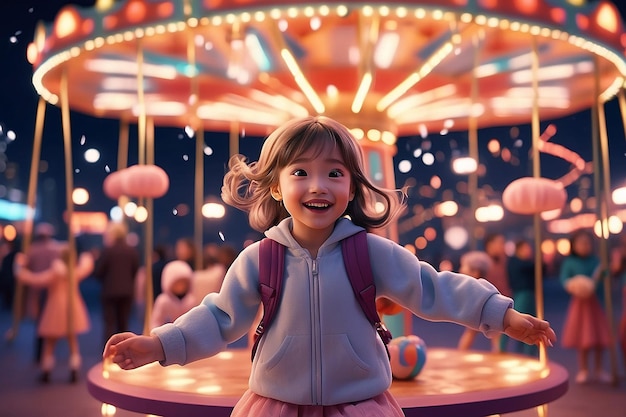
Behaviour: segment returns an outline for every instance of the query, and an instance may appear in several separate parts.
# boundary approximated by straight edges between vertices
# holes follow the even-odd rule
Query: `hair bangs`
[[[315,158],[333,149],[339,145],[341,154],[345,158],[346,152],[341,145],[341,141],[333,131],[319,122],[315,122],[305,126],[298,132],[293,135],[278,152],[277,159],[277,167],[282,168],[288,165],[305,153]]]

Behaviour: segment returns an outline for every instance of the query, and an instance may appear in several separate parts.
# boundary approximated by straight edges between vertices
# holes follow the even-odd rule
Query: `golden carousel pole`
[[[38,177],[44,122],[45,118],[46,102],[41,96],[38,102],[32,156],[31,154],[31,161],[27,201],[28,210],[24,226],[24,238],[22,244],[22,252],[26,253],[30,246],[32,237],[36,199],[36,193],[38,181]],[[24,291],[24,286],[18,279],[16,286],[14,295],[13,316],[12,327],[6,335],[6,337],[10,342],[17,336],[22,315]]]
[[[199,270],[203,269],[203,222],[202,207],[204,203],[204,128],[202,122],[196,117],[197,105],[199,98],[198,72],[194,70],[194,73],[190,79],[191,109],[191,124],[195,132],[195,154],[194,199],[194,245],[196,249],[194,263],[194,269]],[[196,68],[196,54],[194,38],[194,33],[191,31],[187,31],[187,58],[189,66],[194,69]],[[191,14],[191,8],[187,7],[187,8]]]
[[[60,85],[60,97],[62,121],[62,127],[64,143],[66,194],[66,211],[68,227],[68,246],[69,250],[68,263],[68,312],[67,316],[68,324],[68,335],[71,339],[75,334],[73,313],[75,301],[73,288],[76,284],[75,268],[77,260],[76,245],[73,227],[74,208],[72,195],[74,187],[73,180],[72,147],[70,121],[70,114],[68,94],[68,75],[66,66],[63,70]]]
[[[531,61],[532,81],[532,102],[531,125],[532,146],[533,178],[541,178],[541,169],[539,147],[540,133],[539,92],[539,82],[538,78],[539,64],[539,56],[536,36],[532,36],[532,43]],[[543,278],[541,243],[542,236],[541,229],[541,218],[540,213],[533,214],[534,239],[535,273],[535,292],[536,314],[539,319],[544,319],[545,314],[544,309]],[[547,348],[544,343],[540,343],[539,348],[539,360],[543,367],[547,368],[548,359],[547,356]],[[548,417],[548,404],[537,405],[537,412],[540,417]]]
[[[120,171],[128,166],[129,133],[129,124],[127,119],[122,119],[120,123],[118,143],[117,170]],[[118,199],[118,207],[123,208],[128,201],[128,198],[125,196],[120,196]]]
[[[609,208],[611,204],[610,195],[610,166],[606,122],[604,104],[601,100],[600,87],[600,77],[598,59],[594,57],[594,93],[596,100],[593,109],[594,166],[602,168],[594,171],[594,186],[597,190],[596,195],[598,219],[601,225],[602,236],[600,242],[600,259],[602,271],[607,271],[603,277],[605,305],[608,325],[612,341],[618,340],[615,336],[613,315],[611,275],[609,271],[609,251],[608,246],[609,232],[608,228]],[[609,350],[610,356],[612,385],[617,386],[618,382],[617,355],[615,343],[613,341]]]
[[[618,93],[618,99],[621,116],[624,129],[625,136],[626,138],[626,99],[625,95],[624,90],[626,86],[622,86]]]
[[[477,169],[479,161],[478,138],[478,120],[473,110],[474,106],[478,99],[479,90],[478,89],[478,78],[476,74],[476,70],[480,64],[480,43],[478,38],[474,35],[473,40],[473,70],[471,75],[470,106],[470,113],[468,121],[468,133],[469,155],[476,162]],[[468,175],[468,190],[470,197],[470,208],[471,212],[469,230],[470,228],[470,250],[476,250],[477,246],[477,228],[476,211],[478,207],[478,169]]]
[[[153,303],[152,294],[153,294],[152,283],[152,259],[153,221],[152,198],[147,198],[139,205],[144,204],[147,212],[147,217],[144,224],[144,262],[146,294],[146,301],[143,332],[145,334],[149,334]],[[143,66],[144,58],[142,41],[138,38],[137,45],[137,92],[139,109],[138,122],[138,164],[142,165],[147,163],[148,148],[147,143],[147,120],[144,91],[144,79]]]

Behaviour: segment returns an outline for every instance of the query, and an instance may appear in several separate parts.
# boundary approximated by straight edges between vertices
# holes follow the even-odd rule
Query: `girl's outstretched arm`
[[[530,345],[534,345],[543,342],[548,346],[552,346],[556,339],[556,334],[547,321],[539,319],[531,315],[521,313],[509,307],[505,315],[503,325],[504,333],[513,338]]]
[[[156,361],[164,361],[165,355],[161,343],[157,336],[152,335],[150,336],[137,335],[130,332],[126,332],[113,335],[107,342],[103,354],[103,360],[109,358],[123,369],[127,370],[137,368]]]

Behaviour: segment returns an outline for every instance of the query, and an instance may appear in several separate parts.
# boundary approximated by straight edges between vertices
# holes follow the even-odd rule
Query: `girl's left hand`
[[[543,341],[547,346],[552,346],[556,339],[556,334],[547,321],[539,319],[531,315],[521,313],[510,307],[505,315],[503,325],[505,334],[515,339],[530,345],[536,345]]]

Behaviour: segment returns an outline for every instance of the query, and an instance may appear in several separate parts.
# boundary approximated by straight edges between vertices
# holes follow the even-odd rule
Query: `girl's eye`
[[[329,177],[331,177],[335,178],[344,176],[343,172],[340,170],[333,170],[329,173]]]
[[[294,171],[292,175],[297,176],[307,176],[307,174],[305,170],[301,169],[298,169]]]

